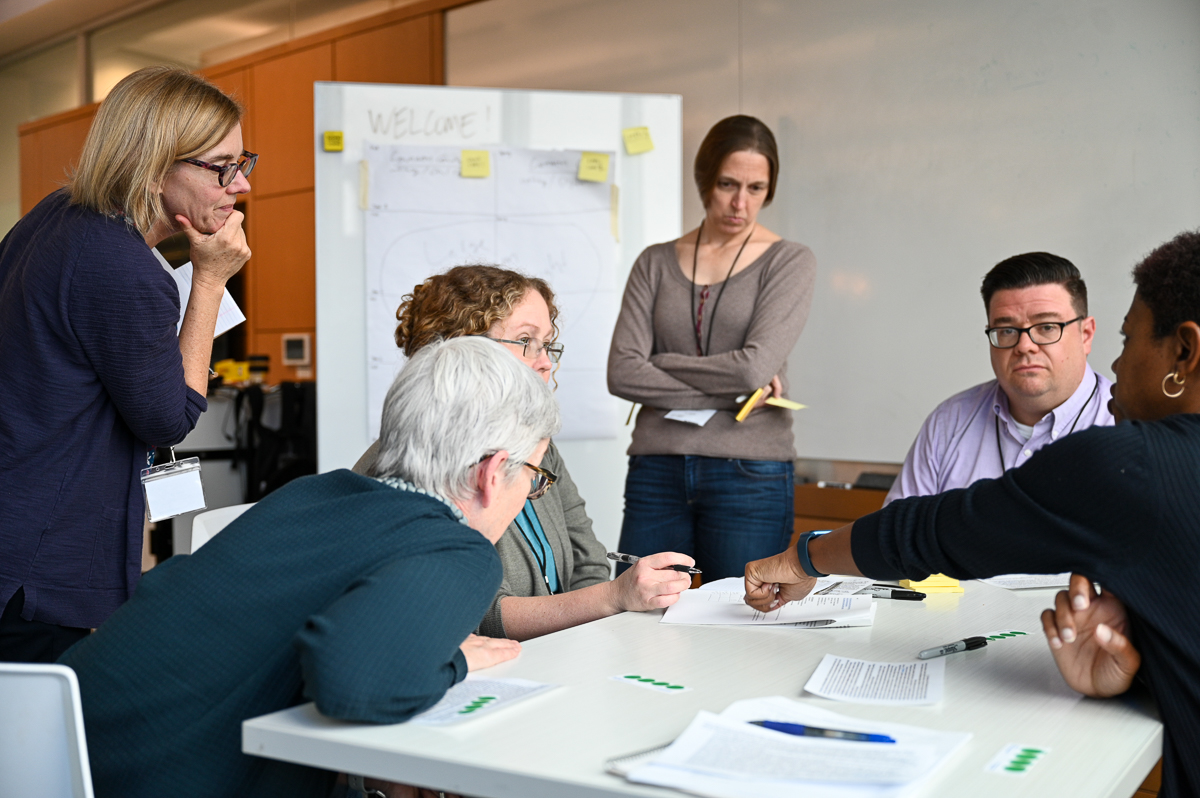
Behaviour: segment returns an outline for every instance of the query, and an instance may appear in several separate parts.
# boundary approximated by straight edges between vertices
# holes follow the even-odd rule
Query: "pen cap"
[[[966,650],[973,650],[986,646],[988,641],[985,637],[979,636],[966,638],[965,637],[964,642],[966,645]]]

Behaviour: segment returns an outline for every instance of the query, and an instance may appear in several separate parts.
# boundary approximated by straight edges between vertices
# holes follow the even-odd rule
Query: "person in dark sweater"
[[[241,106],[203,79],[179,68],[155,67],[136,72],[122,80],[100,105],[69,186],[48,196],[15,225],[0,244],[0,373],[0,524],[0,661],[50,662],[130,598],[139,579],[145,511],[139,476],[155,446],[181,442],[205,409],[213,333],[224,285],[250,257],[235,200],[251,189],[246,178],[258,157],[242,151]],[[195,276],[181,329],[179,291],[150,248],[182,229],[188,237]]]
[[[1071,688],[1101,698],[1125,692],[1139,672],[1157,700],[1164,726],[1162,798],[1200,794],[1200,594],[1166,587],[1193,582],[1200,569],[1200,384],[1200,232],[1186,232],[1153,251],[1133,271],[1136,293],[1121,330],[1125,346],[1112,367],[1116,376],[1110,408],[1120,423],[1113,428],[1095,428],[1061,439],[998,479],[983,479],[965,489],[897,501],[882,510],[823,536],[802,535],[795,548],[746,566],[746,603],[763,611],[808,594],[818,573],[862,574],[878,579],[921,578],[938,572],[969,580],[1002,574],[1075,572],[1069,591],[1058,593],[1055,609],[1043,613],[1043,628],[1059,669]]]
[[[399,723],[426,709],[470,671],[516,657],[520,643],[471,636],[500,586],[502,567],[494,545],[530,495],[554,477],[536,469],[560,421],[553,395],[533,371],[490,341],[465,337],[427,346],[409,361],[386,397],[376,478],[341,470],[295,480],[253,506],[192,556],[175,556],[146,574],[137,592],[103,627],[68,650],[60,660],[78,674],[93,779],[97,798],[252,796],[295,798],[328,796],[336,774],[241,754],[241,722],[309,699],[326,716],[349,721]]]

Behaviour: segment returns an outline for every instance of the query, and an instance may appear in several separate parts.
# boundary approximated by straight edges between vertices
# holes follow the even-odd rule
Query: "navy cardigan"
[[[124,221],[70,205],[65,190],[47,196],[10,231],[0,245],[0,476],[0,607],[22,586],[25,593],[23,618],[73,627],[97,627],[131,595],[140,576],[144,505],[139,478],[151,446],[175,444],[185,437],[207,405],[205,398],[186,386],[177,333],[179,300],[177,288],[136,229]]]

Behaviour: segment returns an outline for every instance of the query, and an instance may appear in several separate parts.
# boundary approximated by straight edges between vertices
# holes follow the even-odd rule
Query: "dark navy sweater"
[[[1153,423],[1124,423],[1112,428],[1094,428],[1066,437],[1036,453],[1027,463],[996,480],[980,480],[967,489],[899,501],[855,523],[851,543],[854,560],[864,575],[885,579],[943,573],[959,578],[983,578],[1006,573],[1054,573],[1073,571],[1090,577],[1123,601],[1130,617],[1131,639],[1142,655],[1141,673],[1156,698],[1165,728],[1162,798],[1200,795],[1200,591],[1191,589],[1200,573],[1200,415],[1175,415]]]
[[[324,798],[332,787],[332,773],[241,754],[241,721],[311,699],[326,716],[351,721],[398,723],[431,706],[468,671],[459,645],[475,629],[499,587],[503,571],[494,547],[478,532],[458,522],[443,502],[343,470],[295,480],[259,502],[193,555],[173,557],[144,576],[136,595],[93,635],[72,647],[59,661],[76,669],[80,684],[88,746],[97,798],[256,796],[263,798]]]
[[[74,627],[97,627],[132,594],[140,575],[144,504],[138,473],[146,464],[148,446],[176,444],[191,430],[207,401],[185,385],[177,332],[180,299],[173,279],[161,266],[137,231],[123,221],[69,205],[64,191],[46,197],[11,230],[0,245],[0,479],[0,607],[22,586],[25,591],[24,618]]]

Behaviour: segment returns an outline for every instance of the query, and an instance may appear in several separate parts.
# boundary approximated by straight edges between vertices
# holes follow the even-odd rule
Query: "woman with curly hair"
[[[650,555],[612,581],[604,548],[595,537],[583,500],[552,441],[539,469],[545,492],[527,503],[496,546],[504,567],[504,580],[478,631],[485,636],[524,640],[625,611],[641,611],[669,606],[691,584],[688,576],[670,569],[673,564],[693,565],[692,557],[671,552]],[[556,342],[558,310],[547,282],[492,265],[467,265],[429,278],[404,297],[397,313],[396,343],[408,357],[435,340],[471,335],[487,337],[508,349],[548,382],[564,349]],[[373,445],[354,467],[355,472],[372,474],[378,445]]]

